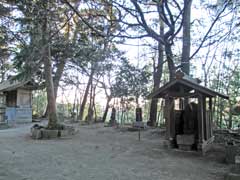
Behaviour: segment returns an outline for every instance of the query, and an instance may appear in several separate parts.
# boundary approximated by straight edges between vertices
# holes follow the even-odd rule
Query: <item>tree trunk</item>
[[[52,75],[51,52],[50,47],[48,43],[47,37],[48,33],[48,27],[47,16],[46,14],[43,18],[42,31],[42,39],[44,51],[43,53],[44,53],[43,59],[44,61],[44,73],[45,77],[47,94],[48,106],[48,128],[51,129],[56,129],[57,127],[57,118],[56,105],[54,92],[54,88]],[[47,2],[45,3],[46,7],[47,7]]]
[[[88,95],[90,86],[92,82],[93,78],[94,71],[92,69],[91,72],[87,85],[87,86],[85,90],[84,96],[81,104],[79,112],[78,119],[79,120],[81,121],[82,120],[85,107],[87,100]]]
[[[113,106],[110,119],[109,124],[111,125],[115,125],[116,123],[116,110]]]
[[[93,85],[91,82],[91,84],[90,88],[91,86],[90,91],[90,96],[89,101],[90,101],[88,109],[88,112],[86,120],[89,122],[92,122],[93,120]]]
[[[176,69],[174,64],[172,51],[171,46],[169,43],[166,43],[165,46],[165,50],[168,64],[169,74],[169,78],[171,82],[174,78],[175,76],[175,71]]]
[[[66,61],[65,59],[60,59],[58,63],[56,65],[56,70],[57,68],[55,75],[53,79],[54,90],[55,98],[55,102],[57,97],[58,92],[59,84],[61,78],[65,67]],[[65,36],[66,39],[70,41],[69,36],[70,36],[70,32],[68,31]],[[46,117],[48,113],[48,103],[46,109],[46,110],[44,114],[44,117]],[[76,36],[74,36],[73,41],[74,43],[76,40]],[[74,33],[78,31],[76,29]]]
[[[182,49],[181,66],[182,71],[189,75],[190,69],[190,64],[189,59],[190,55],[191,39],[190,32],[191,10],[192,0],[184,0],[183,20],[183,32]]]
[[[72,110],[71,117],[75,119],[76,114],[75,111],[78,107],[77,106],[77,95],[78,87],[77,85],[75,92],[73,105]]]
[[[55,100],[56,101],[58,91],[59,85],[60,80],[62,76],[66,62],[66,61],[62,59],[61,61],[60,59],[60,63],[58,63],[56,67],[57,67],[57,69],[55,75],[53,79],[54,90]],[[48,113],[48,103],[46,109],[46,110],[44,114],[44,117],[47,117]]]
[[[154,80],[154,87],[153,91],[157,90],[159,88],[162,76],[163,64],[163,55],[164,51],[163,46],[161,42],[158,42],[158,59],[156,68],[154,65],[153,69],[154,68],[153,78]],[[148,125],[150,126],[154,126],[156,125],[157,113],[157,107],[158,99],[151,99],[150,112],[149,122]],[[160,33],[162,37],[164,34],[164,26],[162,21],[161,20],[160,29]]]
[[[110,95],[107,99],[106,107],[105,108],[102,120],[104,123],[106,120],[109,108],[109,104],[112,98]]]
[[[50,57],[46,57],[44,61],[45,81],[46,80],[47,97],[48,101],[48,128],[51,129],[56,129],[57,127],[57,117],[56,104],[54,92],[54,88],[53,84],[52,73],[51,62]],[[48,48],[49,50],[48,50],[50,54],[50,49],[51,48]]]
[[[152,126],[152,127],[156,126],[157,113],[157,109],[158,99],[151,99],[150,110],[150,115],[149,119],[148,126]]]
[[[221,98],[220,101],[220,105],[219,114],[220,118],[219,116],[220,122],[220,128],[222,128],[223,120],[223,102]]]
[[[228,102],[229,100],[229,105],[230,109],[229,114],[228,125],[228,129],[232,129],[232,111],[233,107],[231,102],[229,98]]]
[[[65,60],[61,59],[59,63],[58,63],[56,67],[57,67],[57,68],[53,81],[54,85],[54,89],[55,99],[57,98],[57,94],[60,80],[62,76],[66,62]]]
[[[98,120],[97,111],[95,100],[96,100],[96,88],[97,84],[96,83],[93,89],[92,96],[92,107],[94,114],[94,121],[96,122]]]

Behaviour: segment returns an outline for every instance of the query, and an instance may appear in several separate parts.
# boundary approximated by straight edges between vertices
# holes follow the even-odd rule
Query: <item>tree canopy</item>
[[[239,124],[239,119],[231,111],[235,104],[239,103],[240,98],[238,93],[239,85],[238,79],[240,70],[239,51],[239,19],[240,3],[236,0],[207,1],[203,0],[162,0],[142,1],[132,0],[96,0],[92,1],[58,0],[45,1],[39,0],[30,1],[26,0],[2,0],[0,4],[0,56],[1,82],[13,75],[22,76],[29,76],[42,86],[46,87],[48,103],[46,113],[49,117],[49,128],[55,128],[57,124],[56,100],[59,95],[58,90],[65,91],[75,89],[73,111],[77,111],[78,119],[83,120],[85,116],[97,119],[97,113],[98,96],[106,96],[106,106],[107,110],[110,105],[117,106],[117,99],[124,97],[134,97],[136,104],[139,105],[139,99],[143,100],[147,94],[155,90],[173,78],[176,71],[180,69],[187,74],[193,77],[197,77],[203,80],[203,85],[230,96],[230,100],[227,102],[217,98],[214,103],[216,107],[214,113],[217,125],[231,128]],[[149,119],[154,126],[157,119],[157,100],[145,100],[150,113]]]

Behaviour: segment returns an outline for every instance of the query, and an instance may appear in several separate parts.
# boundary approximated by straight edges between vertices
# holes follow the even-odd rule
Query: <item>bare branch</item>
[[[152,29],[147,25],[144,15],[141,8],[137,2],[136,0],[131,0],[131,1],[135,7],[138,12],[140,16],[143,28],[145,29],[148,34],[156,40],[162,43],[163,45],[164,43],[164,41],[160,35],[159,35]]]
[[[220,12],[218,14],[212,23],[208,30],[203,38],[203,39],[200,44],[199,46],[194,53],[190,56],[189,60],[191,60],[199,51],[202,47],[205,41],[207,40],[208,36],[212,30],[214,26],[219,19],[223,12],[224,12],[228,5],[228,0],[224,5],[224,6]]]

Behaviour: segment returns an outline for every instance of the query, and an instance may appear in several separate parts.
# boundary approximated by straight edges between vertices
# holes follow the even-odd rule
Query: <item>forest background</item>
[[[98,121],[108,121],[111,107],[117,108],[117,121],[121,123],[129,123],[135,120],[135,107],[142,107],[144,120],[154,126],[164,124],[163,112],[164,100],[146,99],[147,95],[174,78],[174,73],[180,69],[189,76],[202,79],[202,85],[229,96],[229,101],[217,97],[214,101],[214,118],[216,127],[225,128],[238,128],[240,121],[238,109],[240,102],[239,90],[240,86],[240,69],[239,42],[240,20],[239,16],[240,4],[237,0],[146,0],[16,0],[2,0],[0,4],[0,76],[1,82],[13,77],[19,79],[32,78],[38,85],[38,89],[33,94],[33,113],[34,117],[48,116],[49,121],[48,128],[54,128],[57,122],[70,117],[75,120]]]

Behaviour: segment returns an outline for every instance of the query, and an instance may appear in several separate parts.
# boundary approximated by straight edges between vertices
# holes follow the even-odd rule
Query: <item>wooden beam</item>
[[[177,92],[168,92],[168,95],[172,97],[190,97],[188,98],[192,97],[196,97],[199,95],[196,93],[191,93]]]

